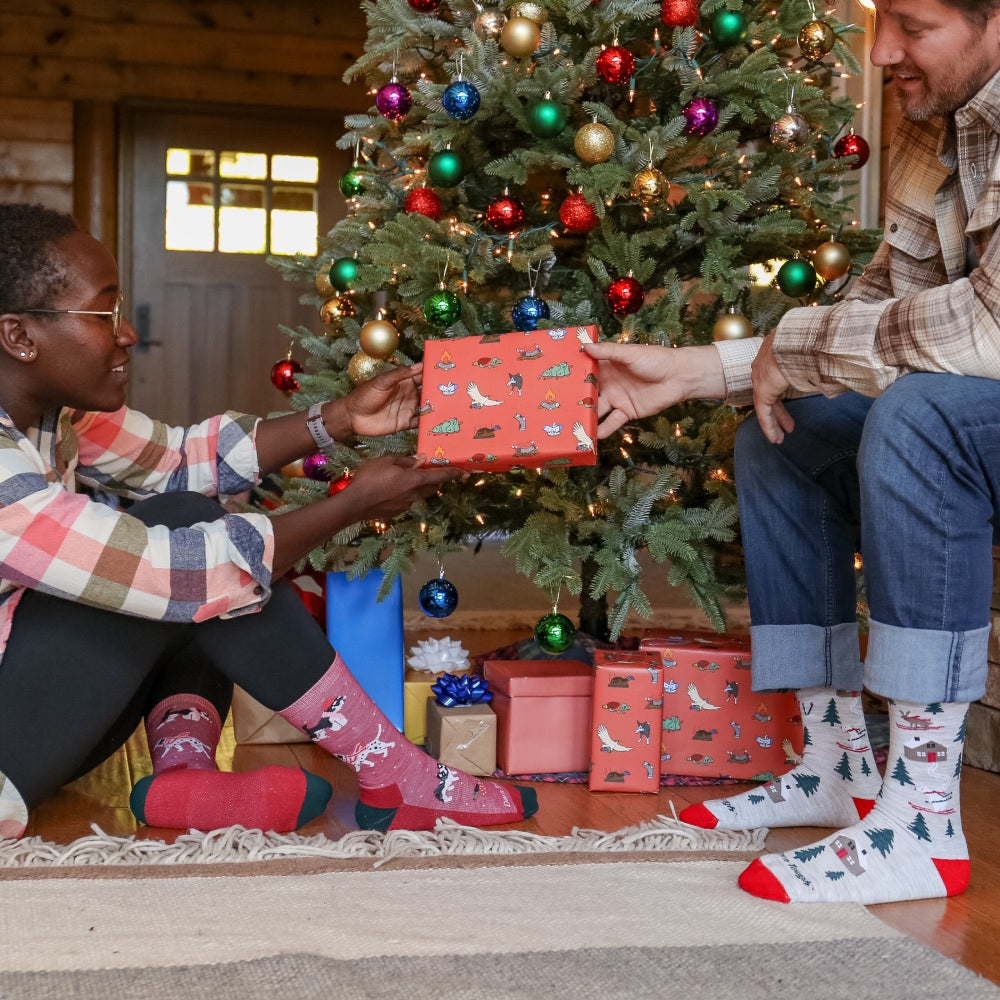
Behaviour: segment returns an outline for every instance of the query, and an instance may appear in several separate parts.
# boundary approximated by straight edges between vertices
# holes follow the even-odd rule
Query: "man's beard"
[[[962,78],[949,81],[941,86],[929,91],[926,88],[926,77],[921,75],[920,79],[924,82],[925,92],[921,95],[914,95],[912,99],[908,99],[907,95],[897,90],[896,101],[903,115],[911,121],[925,121],[935,116],[949,114],[965,104],[978,92],[989,77],[989,64],[985,54],[981,54],[978,61]]]

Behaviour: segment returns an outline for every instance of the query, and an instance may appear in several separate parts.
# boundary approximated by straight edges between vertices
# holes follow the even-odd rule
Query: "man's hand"
[[[598,436],[605,439],[629,421],[659,412],[681,401],[692,398],[722,398],[725,394],[725,380],[718,352],[712,346],[671,348],[652,345],[601,343],[583,345],[585,352],[598,361],[598,379],[600,390],[598,405]]]
[[[772,443],[779,444],[783,441],[785,433],[790,433],[794,427],[794,421],[786,409],[782,400],[785,393],[790,386],[775,359],[773,351],[773,333],[765,337],[751,368],[755,412],[764,435]]]

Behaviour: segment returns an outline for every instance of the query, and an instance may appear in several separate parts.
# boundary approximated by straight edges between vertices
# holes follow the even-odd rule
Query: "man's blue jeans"
[[[876,400],[850,393],[831,398],[816,396],[786,401],[796,426],[779,447],[766,442],[753,416],[742,424],[736,441],[736,477],[747,571],[752,628],[754,689],[829,687],[857,691],[863,684],[879,695],[914,702],[970,702],[985,691],[993,571],[992,544],[1000,500],[1000,381],[947,374],[920,373],[903,376]],[[871,622],[866,663],[860,663],[856,614],[855,552],[861,551]]]

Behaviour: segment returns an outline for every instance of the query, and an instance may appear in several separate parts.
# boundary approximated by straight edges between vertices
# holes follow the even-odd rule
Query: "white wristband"
[[[323,403],[314,403],[307,412],[306,425],[316,446],[327,458],[332,459],[335,445],[335,441],[326,430],[322,415],[322,409]]]

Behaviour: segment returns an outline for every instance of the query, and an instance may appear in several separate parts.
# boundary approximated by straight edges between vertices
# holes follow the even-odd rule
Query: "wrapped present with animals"
[[[655,792],[659,790],[661,772],[660,736],[663,696],[662,679],[663,669],[656,651],[596,650],[589,785],[591,790]]]
[[[429,465],[453,465],[472,470],[489,471],[596,464],[596,404],[598,392],[595,362],[583,351],[583,344],[599,340],[596,326],[583,326],[426,341],[417,449]]]
[[[792,692],[754,692],[751,688],[751,648],[748,636],[691,631],[674,633],[661,629],[650,629],[640,640],[640,650],[657,653],[663,670],[663,700],[661,740],[661,762],[663,774],[767,781],[789,770],[799,760],[803,747],[803,730],[798,703]]]

